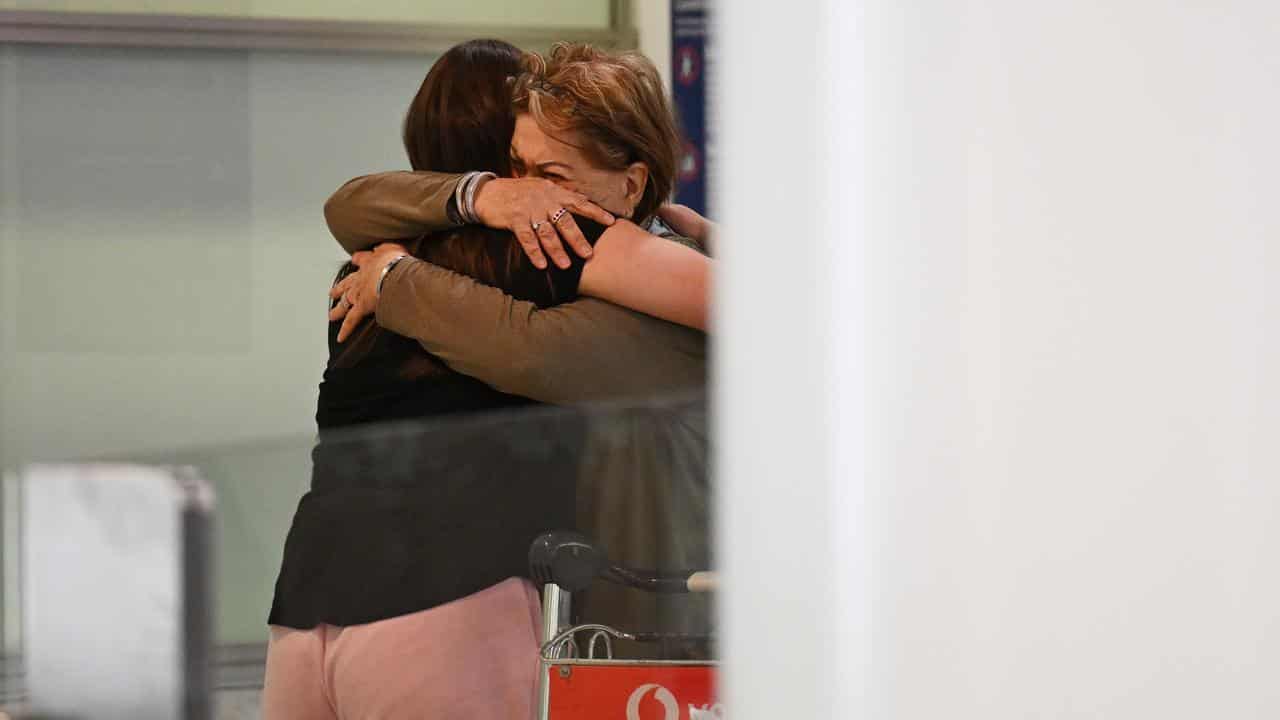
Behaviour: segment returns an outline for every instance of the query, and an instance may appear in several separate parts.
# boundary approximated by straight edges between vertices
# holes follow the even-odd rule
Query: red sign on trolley
[[[550,720],[724,720],[724,712],[715,695],[715,669],[714,665],[630,664],[574,664],[552,665],[548,668],[550,688],[548,709]]]

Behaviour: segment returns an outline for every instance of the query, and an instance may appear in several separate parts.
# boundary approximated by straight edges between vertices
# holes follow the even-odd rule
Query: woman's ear
[[[643,196],[648,181],[649,169],[645,163],[638,161],[630,164],[626,170],[625,200],[628,208],[633,212]]]

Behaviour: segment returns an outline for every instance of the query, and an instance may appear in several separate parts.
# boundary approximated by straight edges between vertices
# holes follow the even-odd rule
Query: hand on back
[[[337,338],[338,343],[344,342],[366,316],[375,315],[380,295],[380,286],[384,275],[383,271],[392,261],[410,254],[403,246],[395,243],[385,243],[377,246],[371,251],[355,252],[351,261],[358,269],[344,277],[333,285],[329,293],[330,298],[339,301],[330,309],[328,317],[331,322],[343,320]]]

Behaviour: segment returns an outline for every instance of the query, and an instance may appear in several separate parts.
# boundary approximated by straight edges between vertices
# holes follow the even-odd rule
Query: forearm
[[[336,191],[325,204],[324,211],[331,233],[348,253],[369,249],[378,243],[415,237],[429,232],[455,227],[456,223],[448,215],[449,202],[463,175],[446,173],[395,171],[362,176],[349,181]]]
[[[620,397],[650,395],[700,387],[705,381],[705,335],[599,301],[585,299],[546,310],[512,298],[501,291],[424,262],[402,262],[387,276],[377,311],[378,324],[389,330],[413,338],[455,370],[476,378],[500,390],[551,403],[568,404]]]
[[[594,257],[583,269],[579,290],[583,294],[602,299],[673,322],[703,330],[707,329],[709,320],[709,288],[712,269],[711,262],[705,255],[677,240],[655,236],[630,223],[619,222],[607,230],[596,244]]]

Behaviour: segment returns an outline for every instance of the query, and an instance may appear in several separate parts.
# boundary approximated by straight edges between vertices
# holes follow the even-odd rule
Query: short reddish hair
[[[523,61],[524,72],[517,78],[513,90],[513,105],[517,113],[529,112],[542,129],[550,134],[575,132],[585,140],[581,148],[599,167],[620,170],[639,160],[649,167],[648,181],[631,219],[640,222],[647,221],[674,192],[679,142],[679,132],[661,79],[653,63],[638,52],[609,53],[586,44],[556,43],[547,55],[525,54]]]

